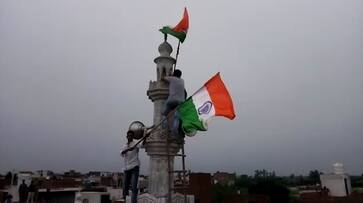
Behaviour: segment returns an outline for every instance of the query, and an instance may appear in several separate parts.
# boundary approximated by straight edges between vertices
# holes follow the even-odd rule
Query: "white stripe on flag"
[[[202,87],[199,91],[192,96],[193,102],[196,108],[196,110],[200,120],[202,120],[205,127],[207,130],[207,121],[212,117],[215,115],[215,109],[212,101],[206,88],[207,87]]]

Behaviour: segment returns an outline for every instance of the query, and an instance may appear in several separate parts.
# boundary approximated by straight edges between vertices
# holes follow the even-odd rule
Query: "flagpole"
[[[173,72],[174,72],[174,71],[176,68],[178,58],[180,45],[181,41],[179,40],[176,54],[176,59]]]

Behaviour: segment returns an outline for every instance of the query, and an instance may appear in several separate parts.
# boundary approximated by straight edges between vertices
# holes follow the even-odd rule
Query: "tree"
[[[235,182],[235,188],[239,193],[241,195],[248,195],[248,189],[252,183],[252,178],[251,178],[247,175],[239,175],[241,176],[237,176]]]
[[[230,195],[236,194],[237,193],[233,186],[224,185],[217,183],[218,184],[214,184],[212,188],[212,193],[213,203],[222,203],[225,198]]]
[[[276,178],[275,172],[269,172],[264,169],[262,170],[256,170],[253,182],[249,187],[249,193],[251,194],[266,195],[270,197],[272,203],[280,203],[289,202],[289,190],[285,187],[282,179],[277,177]]]
[[[310,171],[309,173],[308,180],[309,178],[309,183],[312,184],[316,185],[317,184],[321,184],[320,179],[320,175],[324,173],[317,171],[319,170],[312,170],[314,171]]]
[[[270,197],[272,203],[285,203],[289,202],[289,190],[284,186],[274,181],[268,180],[266,181],[259,181],[255,184],[252,185],[249,189],[249,193],[252,194],[266,195]]]
[[[247,176],[249,175],[240,175],[239,177],[238,175],[235,181],[235,186],[238,188],[244,187],[248,187],[251,183],[251,179]]]

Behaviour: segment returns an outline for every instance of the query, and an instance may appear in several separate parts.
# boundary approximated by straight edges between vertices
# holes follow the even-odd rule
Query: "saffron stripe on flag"
[[[234,109],[231,96],[229,95],[228,91],[220,77],[220,73],[218,73],[206,83],[205,86],[208,91],[214,105],[215,110],[216,112],[216,116],[224,116],[230,119],[234,119],[235,117]]]

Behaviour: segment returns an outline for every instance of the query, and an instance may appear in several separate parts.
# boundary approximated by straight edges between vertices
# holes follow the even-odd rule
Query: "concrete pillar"
[[[148,192],[156,198],[167,198],[169,190],[168,191],[169,180],[173,187],[173,174],[170,174],[168,170],[168,161],[167,138],[170,137],[168,130],[159,126],[146,141],[145,148],[147,153],[150,157],[150,164]],[[164,108],[165,102],[168,96],[168,84],[160,80],[164,76],[172,75],[173,67],[175,63],[175,59],[170,56],[173,50],[170,44],[165,41],[160,45],[158,49],[160,56],[156,57],[154,61],[156,64],[156,72],[157,74],[156,81],[150,81],[149,88],[147,92],[149,98],[154,104],[153,124],[156,125],[162,120],[162,112]],[[176,154],[181,148],[181,144],[174,142],[170,142],[169,146],[169,154]],[[174,156],[170,156],[170,161],[171,159],[170,170],[173,170]]]

